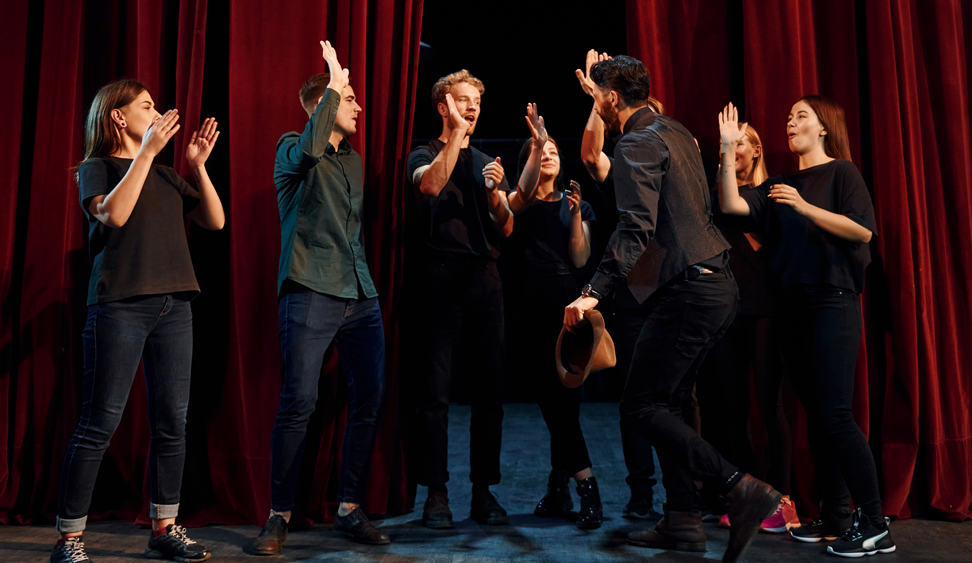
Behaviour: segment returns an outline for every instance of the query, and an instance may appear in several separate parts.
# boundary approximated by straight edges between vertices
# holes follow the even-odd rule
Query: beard
[[[598,114],[604,123],[605,128],[609,133],[613,135],[621,132],[621,124],[617,108],[612,104],[598,104]]]

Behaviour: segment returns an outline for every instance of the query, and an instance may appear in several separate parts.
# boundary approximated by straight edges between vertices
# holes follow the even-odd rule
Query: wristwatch
[[[581,294],[584,297],[589,297],[597,299],[599,301],[604,297],[594,290],[590,283],[583,287]]]

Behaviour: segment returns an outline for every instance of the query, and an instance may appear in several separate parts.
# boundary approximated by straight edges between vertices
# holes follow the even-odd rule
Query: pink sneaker
[[[730,523],[729,518],[727,514],[723,514],[720,519],[718,525],[721,528],[730,528]]]
[[[761,531],[771,533],[784,533],[791,529],[799,528],[801,525],[796,512],[795,506],[788,496],[784,496],[781,501],[776,510],[770,517],[764,520],[761,525]]]

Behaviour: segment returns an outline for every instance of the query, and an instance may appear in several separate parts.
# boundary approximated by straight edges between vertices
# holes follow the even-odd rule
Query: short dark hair
[[[636,105],[642,105],[648,102],[650,90],[650,79],[649,74],[642,62],[632,57],[619,55],[611,59],[598,62],[591,67],[590,78],[599,88],[616,91],[627,106]]]
[[[318,101],[323,95],[330,81],[330,73],[326,72],[311,77],[305,81],[300,90],[300,100],[303,106],[311,105],[316,107]],[[349,85],[352,83],[349,79]]]

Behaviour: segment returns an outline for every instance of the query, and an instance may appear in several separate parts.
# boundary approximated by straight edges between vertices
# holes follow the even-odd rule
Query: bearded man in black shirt
[[[513,222],[505,194],[510,190],[499,158],[493,159],[468,144],[479,118],[484,85],[464,69],[437,80],[431,95],[442,120],[441,136],[409,153],[407,177],[416,191],[423,234],[421,280],[423,309],[419,356],[422,381],[419,402],[418,454],[420,468],[419,483],[429,487],[422,518],[425,525],[435,529],[454,527],[446,489],[449,473],[447,467],[449,388],[454,366],[453,357],[458,348],[467,352],[464,363],[472,397],[470,460],[473,488],[471,518],[488,525],[508,524],[507,515],[488,488],[500,482],[500,457],[503,411],[500,399],[504,326],[502,286],[495,261],[499,254],[499,243],[512,232]]]
[[[628,535],[630,545],[704,552],[705,538],[700,513],[694,510],[695,479],[727,496],[731,524],[729,545],[723,561],[735,561],[757,533],[761,521],[775,510],[782,496],[770,486],[733,467],[684,420],[681,406],[691,392],[697,371],[708,350],[723,335],[735,316],[738,291],[727,267],[729,245],[712,222],[710,197],[699,151],[692,135],[679,123],[648,108],[650,80],[643,63],[633,58],[620,56],[595,63],[589,71],[596,108],[608,131],[622,133],[614,150],[613,175],[620,219],[596,273],[579,298],[565,309],[564,323],[571,331],[585,321],[584,314],[624,281],[632,296],[649,310],[633,354],[621,404],[622,418],[657,449],[668,499],[664,517],[653,529]]]

